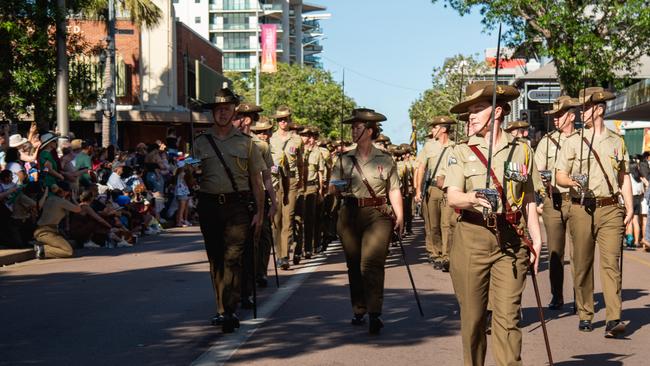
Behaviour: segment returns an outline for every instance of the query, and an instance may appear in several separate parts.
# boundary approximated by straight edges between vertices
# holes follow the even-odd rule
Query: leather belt
[[[199,199],[202,199],[221,205],[246,202],[250,202],[252,195],[250,191],[244,191],[242,192],[235,192],[220,194],[212,194],[203,192],[199,192]]]
[[[566,192],[562,193],[552,193],[552,197],[553,201],[556,201],[560,199],[564,201],[571,201],[571,197],[569,192]]]
[[[617,195],[612,197],[600,198],[590,198],[586,197],[584,200],[584,206],[594,206],[598,208],[615,205],[619,203]],[[571,200],[573,204],[581,205],[581,199],[579,198],[572,197]]]
[[[491,214],[486,220],[481,213],[468,210],[461,210],[460,215],[460,221],[466,222],[475,225],[482,226],[488,228],[494,228],[498,226],[500,228],[510,228],[510,225],[517,225],[521,222],[522,214],[521,210],[508,213]]]
[[[367,207],[375,207],[384,205],[388,202],[386,197],[366,198],[359,198],[347,196],[342,199],[346,205],[355,206],[360,208]]]

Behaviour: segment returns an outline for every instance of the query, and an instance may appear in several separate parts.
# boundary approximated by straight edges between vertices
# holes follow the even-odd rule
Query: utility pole
[[[66,42],[66,21],[67,9],[65,4],[65,0],[57,0],[58,14],[56,29],[57,62],[56,79],[56,103],[57,125],[61,138],[59,142],[68,139],[69,133],[68,106],[69,102],[68,98],[69,70]]]
[[[108,47],[107,63],[105,71],[105,94],[104,115],[102,121],[102,147],[107,147],[111,144],[115,146],[117,142],[116,109],[116,87],[115,54],[116,50],[115,43],[116,28],[115,23],[115,0],[108,0],[108,35],[107,39]]]

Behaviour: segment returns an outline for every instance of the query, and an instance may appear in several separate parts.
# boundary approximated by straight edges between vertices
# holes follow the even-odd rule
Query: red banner
[[[272,73],[277,71],[277,56],[276,49],[277,45],[276,26],[275,24],[262,24],[261,27],[262,56],[261,57],[261,72]]]

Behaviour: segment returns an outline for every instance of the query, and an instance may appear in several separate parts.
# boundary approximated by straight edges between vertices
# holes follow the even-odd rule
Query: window
[[[225,54],[224,59],[224,70],[246,70],[250,69],[250,57],[248,53],[228,53],[230,54]]]
[[[228,30],[240,30],[249,29],[249,16],[244,13],[234,13],[230,14],[223,14],[223,29]]]
[[[195,3],[199,3],[202,1],[200,0],[195,0]]]
[[[254,36],[254,33],[224,33],[224,49],[229,50],[237,50],[250,49],[251,47],[250,40],[250,36]]]
[[[200,24],[201,22],[201,17],[199,16],[200,17],[195,17],[195,22],[196,24]]]
[[[246,10],[250,9],[250,1],[248,0],[223,0],[223,9],[226,10]]]

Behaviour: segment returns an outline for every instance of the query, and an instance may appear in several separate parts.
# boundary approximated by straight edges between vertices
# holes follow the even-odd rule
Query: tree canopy
[[[554,61],[562,87],[572,95],[576,95],[585,83],[605,85],[624,82],[622,75],[633,76],[639,66],[640,57],[650,53],[650,0],[593,0],[589,1],[579,0],[494,0],[443,0],[447,5],[456,10],[462,15],[468,14],[473,8],[478,8],[483,18],[482,22],[487,30],[492,30],[500,23],[506,25],[505,41],[508,45],[527,55],[549,56]],[[433,4],[441,0],[432,0]]]
[[[432,87],[423,92],[411,105],[409,112],[410,118],[416,122],[417,140],[420,142],[424,141],[425,137],[430,131],[428,123],[434,116],[441,116],[450,115],[449,109],[461,99],[466,85],[473,81],[471,78],[474,75],[482,74],[488,71],[488,65],[483,61],[479,60],[478,55],[470,56],[466,56],[458,54],[445,60],[444,65],[433,69],[432,78]],[[459,122],[457,128],[459,136],[464,136],[464,122]]]
[[[313,125],[319,127],[325,136],[336,138],[340,136],[340,123],[342,115],[347,117],[356,104],[350,97],[343,95],[342,85],[334,81],[331,73],[321,69],[279,63],[277,73],[262,73],[260,77],[260,91],[261,105],[264,110],[263,115],[271,116],[280,105],[286,105],[292,109],[294,122],[305,125]],[[245,78],[239,73],[225,73],[233,81],[235,92],[239,94],[247,101],[255,102],[254,77],[254,71],[249,78]]]

